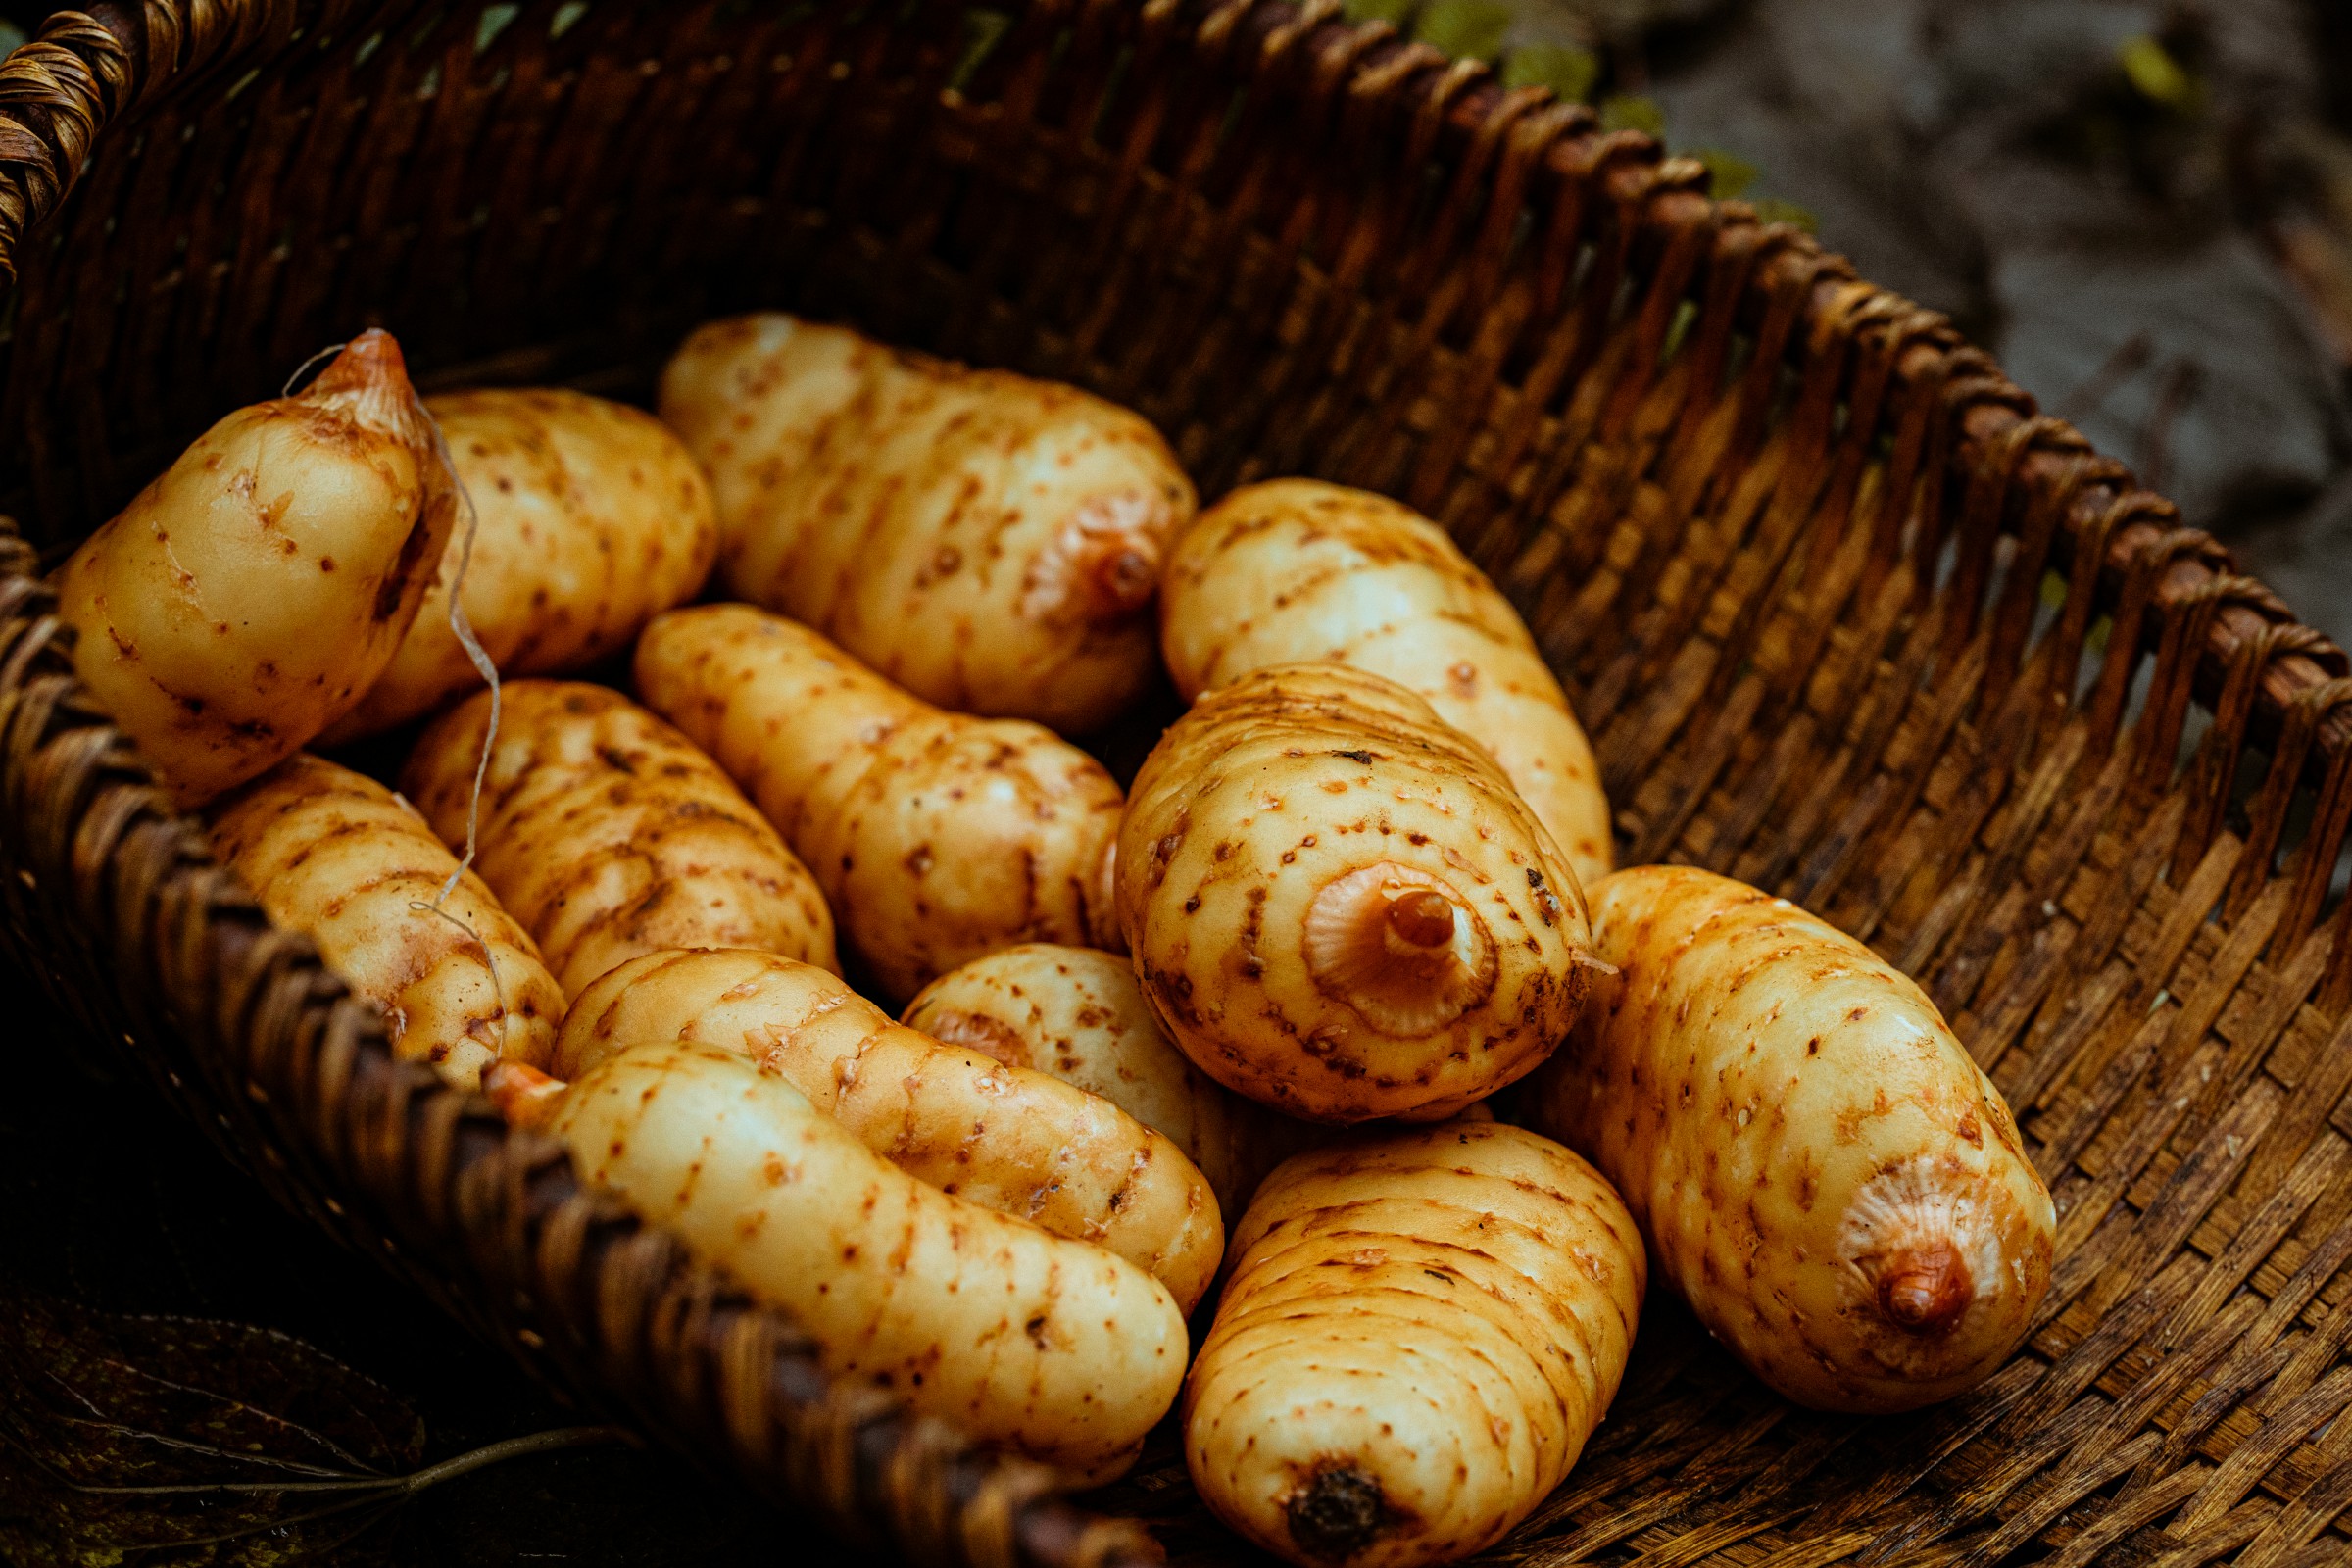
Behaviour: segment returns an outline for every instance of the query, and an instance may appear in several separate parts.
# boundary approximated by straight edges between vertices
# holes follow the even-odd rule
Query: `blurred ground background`
[[[1597,104],[1606,122],[1649,128],[1715,167],[1718,192],[1756,199],[1810,224],[1867,277],[1948,314],[2027,389],[2230,544],[2306,618],[2352,644],[2352,0],[1349,0],[1352,15],[1387,18],[1446,49],[1497,59],[1510,81],[1542,80]]]

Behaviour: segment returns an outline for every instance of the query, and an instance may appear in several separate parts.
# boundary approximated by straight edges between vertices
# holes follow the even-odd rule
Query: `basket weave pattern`
[[[1393,492],[1444,520],[1520,604],[1596,740],[1628,862],[1679,858],[1728,871],[1816,908],[1917,974],[2016,1107],[2061,1206],[2055,1284],[2028,1349],[1974,1394],[1913,1418],[1860,1420],[1800,1412],[1765,1393],[1671,1304],[1650,1312],[1624,1394],[1577,1471],[1495,1560],[1753,1564],[2342,1562],[2352,1483],[2352,916],[2328,910],[2352,808],[2352,667],[2213,544],[2034,404],[1937,318],[1869,285],[1805,236],[1705,196],[1700,166],[1309,0],[1033,0],[994,38],[956,4],[598,4],[442,8],[399,0],[148,1],[61,21],[0,69],[0,250],[18,273],[0,414],[0,494],[51,555],[108,514],[212,418],[364,321],[390,325],[426,382],[551,379],[637,394],[686,328],[718,311],[780,305],[934,351],[1077,381],[1136,407],[1166,430],[1205,491],[1297,471]],[[1148,1555],[1141,1530],[1045,1497],[1043,1477],[823,1380],[804,1340],[576,1184],[561,1154],[386,1054],[379,1021],[227,881],[74,684],[27,547],[0,559],[0,884],[8,945],[105,1040],[122,1042],[279,1198],[394,1266],[548,1378],[918,1561],[1066,1565]],[[1231,1556],[1163,1460],[1114,1494],[1187,1558]]]

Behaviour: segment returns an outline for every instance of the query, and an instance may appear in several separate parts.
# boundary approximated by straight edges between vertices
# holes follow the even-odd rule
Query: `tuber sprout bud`
[[[514,1127],[536,1130],[551,1120],[570,1084],[520,1061],[503,1060],[492,1065],[482,1076],[482,1089],[502,1116]]]
[[[1387,912],[1392,934],[1409,947],[1423,950],[1449,947],[1454,929],[1453,906],[1444,896],[1433,891],[1424,890],[1398,896],[1390,902]]]
[[[1385,860],[1336,878],[1317,893],[1304,918],[1303,949],[1309,971],[1321,992],[1347,1004],[1374,1030],[1398,1037],[1418,1036],[1443,1027],[1490,995],[1497,972],[1494,947],[1481,921],[1425,874]]]
[[[1879,1277],[1877,1298],[1881,1313],[1898,1328],[1923,1337],[1945,1334],[1959,1323],[1974,1298],[1974,1288],[1967,1262],[1949,1241],[1897,1254],[1887,1262]]]

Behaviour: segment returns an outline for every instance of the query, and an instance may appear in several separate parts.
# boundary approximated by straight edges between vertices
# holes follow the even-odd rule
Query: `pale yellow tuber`
[[[1525,1092],[1527,1119],[1585,1153],[1616,1184],[1648,1238],[1658,1269],[1712,1333],[1775,1390],[1807,1406],[1843,1411],[1901,1411],[1951,1396],[1992,1373],[2024,1336],[2050,1282],[2053,1201],[2025,1153],[2009,1108],[1917,986],[1860,943],[1787,902],[1703,870],[1664,866],[1622,870],[1590,893],[1599,954],[1621,972],[1600,985],[1574,1036]]]
[[[1488,756],[1396,682],[1335,663],[1262,669],[1203,697],[1160,741],[1137,778],[1117,848],[1117,906],[1142,988],[1168,1036],[1211,1078],[1295,1115],[1338,1124],[1399,1114],[1434,1120],[1532,1071],[1565,1035],[1586,995],[1589,936],[1581,892],[1560,852]]]
[[[375,329],[354,339],[301,394],[242,408],[223,418],[75,552],[58,574],[59,616],[76,631],[75,670],[98,702],[136,743],[181,808],[195,807],[293,755],[358,702],[386,667],[416,615],[457,518],[456,496],[393,338]]]
[[[1338,662],[1389,677],[1422,696],[1443,719],[1488,751],[1553,837],[1583,882],[1607,873],[1612,863],[1611,823],[1593,753],[1559,685],[1515,610],[1436,524],[1384,496],[1314,480],[1281,479],[1244,487],[1202,514],[1175,544],[1162,584],[1162,645],[1170,672],[1187,700],[1267,665],[1305,661]]]
[[[1060,1468],[1073,1482],[1103,1482],[1124,1471],[1178,1391],[1188,1348],[1185,1320],[1163,1285],[1120,1257],[947,1195],[890,1165],[783,1079],[714,1047],[677,1043],[640,1045],[601,1063],[563,1095],[549,1125],[584,1180],[611,1193],[807,1331],[831,1377],[887,1391],[912,1409],[940,1417],[970,1438],[1004,1446]]]
[[[1158,433],[1138,416],[1074,388],[996,370],[972,369],[882,346],[847,330],[769,314],[710,323],[688,339],[662,375],[660,410],[711,475],[721,525],[719,573],[730,594],[804,620],[913,694],[952,710],[1037,720],[1069,734],[1103,724],[1147,689],[1155,674],[1153,602],[1166,539],[1193,515],[1194,490]]]
[[[901,691],[806,627],[745,606],[720,604],[673,612],[655,620],[639,643],[635,676],[641,697],[711,755],[759,805],[813,872],[882,994],[901,1002],[936,975],[971,958],[1025,940],[1118,945],[1107,863],[1125,803],[1117,785],[1095,760],[1035,724],[948,713]]]

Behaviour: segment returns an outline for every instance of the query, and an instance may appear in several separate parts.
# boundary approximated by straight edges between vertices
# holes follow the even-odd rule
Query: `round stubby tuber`
[[[1238,1215],[1267,1172],[1294,1152],[1329,1139],[1330,1130],[1292,1120],[1232,1092],[1202,1074],[1166,1037],[1152,1014],[1126,956],[1091,949],[1028,943],[971,960],[931,983],[906,1009],[903,1021],[932,1037],[971,1049],[1012,1066],[1046,1072],[1115,1104],[1176,1144],[1210,1181],[1225,1214]]]
[[[58,573],[59,617],[76,630],[75,662],[80,679],[153,764],[177,805],[188,809],[265,771],[306,745],[360,701],[391,661],[418,612],[455,523],[458,507],[428,420],[391,335],[372,329],[353,340],[303,392],[230,413],[77,550]]]
[[[1491,759],[1409,691],[1379,676],[1333,663],[1268,667],[1207,695],[1166,734],[1138,776],[1116,853],[1118,911],[1143,991],[1167,1034],[1200,1069],[1229,1087],[1297,1116],[1338,1124],[1399,1115],[1430,1119],[1449,1114],[1534,1069],[1568,1031],[1586,993],[1589,939],[1582,896],[1564,858]]]
[[[1187,1461],[1203,1500],[1236,1530],[1302,1568],[1410,1568],[1468,1556],[1500,1539],[1565,1478],[1619,1388],[1640,1314],[1645,1267],[1640,1235],[1620,1200],[1585,1161],[1547,1139],[1501,1122],[1460,1120],[1372,1138],[1356,1135],[1291,1159],[1269,1177],[1233,1234],[1232,1267],[1215,1320],[1188,1380],[1183,1408]]]

